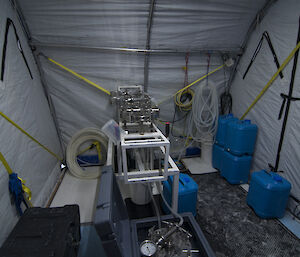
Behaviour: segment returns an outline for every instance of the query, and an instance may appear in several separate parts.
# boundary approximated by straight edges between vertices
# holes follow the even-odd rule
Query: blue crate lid
[[[179,183],[179,195],[183,195],[188,194],[192,192],[198,191],[198,185],[189,175],[185,174],[180,174]],[[172,190],[173,176],[170,176],[167,181],[164,181],[163,184],[165,188],[168,192],[171,192]]]
[[[251,176],[251,182],[252,180],[256,182],[261,186],[271,191],[290,191],[291,187],[291,186],[290,182],[276,173],[274,172],[269,172],[265,170],[260,170],[262,171],[253,172]]]

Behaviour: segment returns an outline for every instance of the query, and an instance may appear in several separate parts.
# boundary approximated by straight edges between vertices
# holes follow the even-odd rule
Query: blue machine
[[[195,217],[196,213],[196,205],[197,199],[198,185],[191,177],[186,174],[180,174],[179,182],[178,203],[178,213],[191,212]],[[170,176],[167,181],[163,181],[163,194],[165,198],[169,205],[171,205],[172,197],[172,190],[173,176]],[[163,204],[163,209],[166,214],[169,214],[170,212],[165,204]]]
[[[219,146],[224,146],[225,142],[227,124],[232,121],[236,121],[239,120],[232,115],[234,114],[229,114],[225,115],[221,115],[218,120],[218,127],[216,137],[216,144],[221,145]]]
[[[222,163],[224,151],[224,148],[216,144],[213,145],[212,163],[212,164],[215,169],[221,170]]]
[[[247,197],[247,201],[248,205],[252,207],[257,215],[262,218],[283,218],[284,214],[287,203],[291,188],[291,184],[285,179],[279,175],[273,172],[268,172],[264,170],[252,173],[250,185],[249,190]]]
[[[221,175],[226,178],[227,181],[232,184],[238,184],[247,183],[251,165],[252,157],[247,155],[241,156],[236,156],[231,154],[231,153],[224,151],[223,154],[223,158],[221,168]]]
[[[254,151],[254,148],[256,139],[257,131],[257,127],[255,124],[251,124],[251,120],[245,120],[241,121],[232,121],[227,123],[227,126],[225,140],[225,149],[235,155],[242,155],[247,154],[252,155]]]

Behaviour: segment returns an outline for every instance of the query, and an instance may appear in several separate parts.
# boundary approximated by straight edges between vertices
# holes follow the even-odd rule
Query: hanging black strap
[[[264,31],[258,44],[253,55],[249,64],[243,76],[243,78],[244,80],[249,70],[252,65],[258,54],[261,49],[263,41],[264,37],[265,38],[272,53],[274,60],[275,63],[278,70],[280,67],[280,65],[274,48],[272,43],[268,32],[266,31]],[[282,80],[283,76],[284,77],[282,72],[279,73],[279,74]]]
[[[283,99],[283,100],[280,110],[278,118],[278,120],[280,120],[282,116],[285,105],[287,100],[294,101],[299,101],[300,99],[300,98],[293,97],[289,97],[288,95],[281,93],[280,95]]]
[[[292,71],[291,78],[288,95],[287,96],[283,95],[284,102],[286,102],[286,105],[284,117],[281,130],[280,138],[278,146],[276,160],[275,164],[274,171],[277,171],[278,169],[279,164],[280,160],[280,155],[284,138],[285,134],[286,126],[289,114],[290,106],[290,105],[292,101],[300,100],[299,98],[294,98],[292,97],[294,85],[295,76],[297,68],[298,59],[299,53],[299,48],[295,53],[294,57],[294,61]],[[297,42],[296,45],[300,42],[300,16],[299,18]]]
[[[5,68],[6,52],[7,48],[8,34],[10,26],[11,24],[15,32],[14,33],[16,38],[17,46],[19,50],[22,55],[24,61],[30,75],[31,79],[33,79],[32,73],[30,69],[29,65],[24,54],[23,48],[22,47],[21,42],[17,33],[16,27],[15,26],[13,22],[10,18],[7,18],[6,23],[5,37],[2,51],[2,55],[1,72],[1,81],[3,81],[4,77]]]

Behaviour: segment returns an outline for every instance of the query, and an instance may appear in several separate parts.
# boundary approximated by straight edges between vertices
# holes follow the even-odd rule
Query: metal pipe
[[[242,48],[239,47],[235,48],[228,48],[212,49],[208,48],[194,49],[152,49],[128,48],[103,47],[94,46],[82,45],[58,44],[52,43],[44,43],[33,40],[29,43],[33,47],[59,48],[64,48],[81,49],[97,51],[102,52],[116,52],[146,54],[146,53],[157,54],[186,54],[187,50],[190,53],[207,54],[205,53],[218,54],[230,54],[239,55],[243,53]]]
[[[150,0],[150,5],[148,18],[147,25],[147,31],[146,46],[146,50],[149,50],[150,48],[151,33],[153,16],[156,0]],[[149,61],[150,55],[148,51],[144,56],[144,91],[147,92],[148,90],[149,71]]]
[[[63,163],[65,163],[65,148],[62,137],[62,133],[59,126],[57,117],[56,112],[55,105],[54,107],[53,101],[46,82],[44,72],[42,68],[41,62],[39,58],[39,54],[37,54],[34,52],[33,51],[33,55],[38,67],[38,71],[40,76],[41,82],[44,92],[46,99],[47,99],[51,115],[52,115],[56,131],[59,141],[61,150],[62,150],[63,159]]]
[[[48,202],[47,202],[45,207],[48,208],[49,208],[60,186],[67,171],[67,167],[65,167],[64,169],[63,167],[62,173],[59,178],[59,179],[56,184],[48,200]]]

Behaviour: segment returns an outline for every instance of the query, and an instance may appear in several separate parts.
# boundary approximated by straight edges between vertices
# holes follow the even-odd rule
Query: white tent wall
[[[284,1],[278,1],[271,7],[266,16],[260,25],[259,24],[251,37],[246,50],[237,69],[237,72],[231,88],[231,92],[233,96],[233,112],[237,117],[241,117],[248,107],[266,84],[277,69],[271,52],[266,41],[263,42],[262,48],[244,80],[242,78],[263,32],[268,31],[279,60],[280,65],[296,45],[300,5],[300,2],[296,0],[286,0]],[[283,119],[278,120],[278,115],[282,102],[281,93],[287,94],[288,92],[293,64],[293,58],[283,72],[284,79],[277,78],[272,85],[246,117],[258,125],[259,130],[253,162],[253,170],[268,169],[268,163],[275,165],[277,151]],[[288,120],[283,144],[281,154],[281,159],[279,165],[279,170],[285,171],[282,175],[288,179],[292,184],[292,195],[300,200],[300,174],[299,170],[300,156],[300,139],[299,134],[300,128],[299,115],[300,101],[291,102],[290,114]],[[300,97],[300,67],[299,61],[295,78],[293,97]]]
[[[98,48],[123,47],[144,49],[146,44],[147,29],[150,1],[85,1],[81,0],[71,1],[43,1],[32,0],[19,2],[32,36],[31,43],[37,47],[37,52],[41,52],[98,84],[109,90],[116,90],[118,85],[144,84],[144,53],[109,51],[105,52]],[[148,92],[159,102],[183,87],[184,78],[185,52],[191,51],[189,65],[189,82],[193,81],[206,73],[207,68],[207,56],[195,50],[214,50],[238,52],[249,27],[257,12],[263,5],[265,1],[256,0],[252,2],[231,0],[223,1],[161,1],[156,1],[153,17],[153,24],[150,43],[151,49],[172,49],[176,53],[170,54],[150,54]],[[59,126],[65,146],[68,142],[71,135],[79,129],[89,126],[101,126],[114,115],[114,111],[109,102],[109,97],[63,71],[40,56],[41,66],[47,87],[54,105]],[[161,118],[165,120],[171,120],[175,108],[171,97],[167,103],[161,106]],[[209,78],[214,81],[221,91],[224,85],[224,72],[220,71]],[[214,54],[211,59],[210,71],[223,63],[220,54]],[[225,74],[227,80],[230,74],[228,69]]]
[[[55,127],[44,92],[40,79],[39,72],[30,49],[27,43],[27,40],[20,25],[16,14],[12,8],[10,1],[4,0],[0,0],[0,22],[1,26],[0,33],[0,44],[2,49],[4,43],[5,34],[6,18],[8,17],[13,20],[23,48],[24,54],[27,60],[34,79],[31,79],[21,54],[18,48],[12,25],[10,28],[8,35],[5,66],[4,81],[0,81],[0,110],[29,133],[57,154],[62,155]],[[1,129],[0,138],[1,141],[0,150],[7,160],[13,171],[26,181],[26,185],[32,190],[32,202],[34,206],[44,206],[55,184],[60,173],[60,167],[57,160],[47,152],[9,123],[2,117],[0,117],[0,125]],[[0,233],[0,246],[8,235],[17,221],[18,217],[14,204],[11,203],[8,187],[8,175],[3,165],[0,163],[0,224],[1,228]],[[2,50],[0,54],[2,59]]]
[[[41,57],[43,71],[48,88],[54,105],[56,110],[56,114],[64,145],[66,145],[73,134],[78,130],[88,126],[93,126],[100,127],[115,115],[115,111],[110,102],[109,96],[67,73],[48,61],[43,57]],[[76,71],[79,70],[82,75],[103,86],[109,90],[116,90],[118,85],[124,85],[143,84],[143,65],[144,59],[143,55],[127,54],[96,53],[90,52],[71,51],[65,50],[41,50],[56,60]],[[168,56],[151,56],[149,68],[149,92],[156,102],[160,102],[169,96],[167,101],[160,105],[161,109],[161,119],[171,121],[173,116],[174,108],[173,98],[170,96],[183,87],[184,75],[185,55],[179,56],[170,55]],[[201,55],[191,55],[189,63],[189,76],[191,81],[205,74],[207,65],[207,56]],[[224,90],[224,71],[221,70],[210,78],[220,90]],[[223,63],[221,56],[215,55],[211,57],[210,71]],[[229,76],[228,71],[225,76],[226,80]]]

